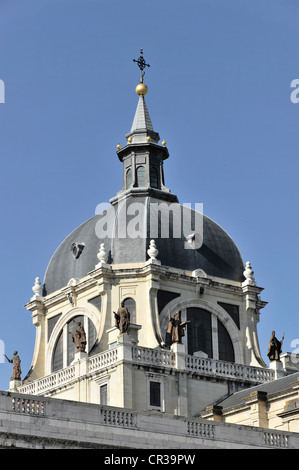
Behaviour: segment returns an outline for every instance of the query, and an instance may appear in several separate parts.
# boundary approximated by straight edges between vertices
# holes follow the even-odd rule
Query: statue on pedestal
[[[282,351],[282,346],[284,337],[284,333],[280,342],[275,336],[275,331],[272,331],[272,334],[269,342],[267,355],[271,362],[272,361],[279,361],[280,359],[280,355]]]
[[[130,320],[130,314],[128,310],[125,306],[124,301],[122,301],[120,306],[117,311],[118,312],[112,312],[114,313],[115,321],[115,326],[120,330],[120,334],[124,334],[124,333],[128,334],[129,330]]]
[[[166,345],[170,347],[173,343],[182,343],[182,338],[185,334],[186,326],[190,321],[181,322],[181,316],[180,312],[177,311],[174,317],[172,318],[169,310],[169,319],[166,331],[166,336],[165,341]]]
[[[72,335],[72,339],[75,344],[76,348],[77,348],[77,352],[85,352],[86,344],[87,344],[85,331],[83,326],[80,321],[78,322],[77,323],[78,327],[73,335],[72,331],[68,333]]]
[[[4,355],[8,361],[9,362],[13,364],[13,367],[11,380],[21,380],[21,372],[22,374],[21,367],[21,361],[19,356],[18,355],[18,351],[14,351],[14,355],[12,359],[9,359],[4,353]]]

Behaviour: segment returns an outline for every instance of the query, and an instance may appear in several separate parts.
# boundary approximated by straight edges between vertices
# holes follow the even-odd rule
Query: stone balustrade
[[[246,381],[256,384],[274,380],[274,371],[271,369],[242,365],[214,359],[198,357],[180,353],[179,355],[182,360],[177,361],[177,353],[170,350],[162,349],[154,349],[142,347],[126,343],[125,347],[131,350],[130,355],[126,355],[126,359],[140,364],[158,366],[170,368],[178,368],[181,370],[191,371],[199,375]],[[76,368],[76,364],[74,363],[67,367],[42,378],[21,386],[17,389],[22,393],[40,395],[52,391],[60,386],[72,383],[80,374],[80,368]],[[121,353],[122,344],[118,344],[116,347],[93,356],[85,358],[86,364],[85,375],[90,376],[96,374],[105,368],[116,365],[124,357]]]
[[[289,438],[288,434],[284,433],[274,432],[269,431],[271,432],[264,432],[264,437],[263,441],[265,445],[270,447],[287,448],[289,447]]]
[[[252,382],[259,383],[275,380],[275,375],[273,370],[260,367],[256,367],[239,364],[218,360],[206,358],[201,358],[194,356],[186,355],[185,360],[185,365],[187,370],[192,371],[206,375],[227,378],[241,379]]]
[[[160,349],[154,349],[136,346],[132,348],[132,360],[138,362],[148,364],[166,366],[171,367],[175,367],[175,354],[171,351]]]
[[[299,434],[250,426],[236,425],[230,423],[212,422],[203,419],[189,418],[170,415],[138,411],[122,408],[70,401],[47,397],[42,397],[11,392],[0,392],[0,418],[1,424],[0,445],[8,447],[12,446],[36,448],[42,447],[77,448],[96,446],[103,446],[121,448],[179,449],[212,448],[278,448],[297,449],[299,444]]]
[[[15,396],[13,397],[12,398],[12,408],[11,406],[12,411],[19,413],[32,415],[39,416],[44,416],[45,414],[45,405],[44,401],[28,398],[21,397],[19,396]]]

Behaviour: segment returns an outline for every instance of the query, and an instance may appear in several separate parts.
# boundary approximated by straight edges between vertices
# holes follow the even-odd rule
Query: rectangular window
[[[107,384],[102,384],[104,385],[100,386],[100,404],[103,405],[107,405],[108,403],[108,388]]]
[[[161,386],[160,382],[158,382],[150,381],[150,406],[161,407]]]

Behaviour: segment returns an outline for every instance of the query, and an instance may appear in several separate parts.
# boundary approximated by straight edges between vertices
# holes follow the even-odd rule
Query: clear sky
[[[171,156],[165,163],[166,185],[178,196],[181,203],[203,203],[204,213],[223,227],[238,245],[244,260],[251,262],[258,285],[264,288],[261,298],[269,303],[262,311],[258,327],[260,346],[264,361],[272,329],[279,338],[285,333],[283,351],[294,351],[299,332],[297,299],[299,271],[298,168],[299,103],[291,102],[291,81],[299,78],[299,4],[296,0],[152,0],[0,0],[0,79],[5,86],[5,103],[0,102],[0,203],[1,207],[0,258],[1,265],[0,342],[10,358],[16,348],[22,360],[23,378],[30,367],[36,334],[30,314],[24,307],[33,294],[31,289],[36,275],[43,279],[48,262],[57,247],[72,230],[94,215],[97,204],[108,201],[122,187],[122,168],[116,154],[116,144],[125,144],[125,136],[130,130],[138,99],[135,90],[140,72],[131,59],[138,58],[140,48],[144,48],[144,57],[152,66],[146,71],[145,82],[149,89],[146,100],[154,128],[166,142]],[[0,359],[0,390],[8,388],[12,367]]]

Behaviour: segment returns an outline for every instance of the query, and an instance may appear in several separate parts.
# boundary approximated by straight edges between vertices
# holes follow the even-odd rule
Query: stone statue
[[[186,326],[190,321],[181,322],[181,316],[180,312],[177,311],[174,317],[172,318],[169,310],[169,319],[166,331],[166,336],[165,341],[166,345],[171,346],[171,344],[176,343],[182,343],[182,338],[185,334]]]
[[[74,334],[70,332],[68,333],[72,335],[73,342],[74,342],[77,349],[77,352],[85,352],[86,344],[87,344],[85,331],[83,326],[80,321],[78,322],[77,323],[78,327],[75,332]]]
[[[12,359],[9,359],[4,353],[4,355],[8,361],[9,362],[13,364],[13,367],[11,380],[21,380],[21,372],[22,374],[21,367],[21,361],[19,356],[18,355],[18,351],[14,351],[14,355]]]
[[[275,336],[275,331],[272,331],[272,334],[269,342],[267,355],[271,362],[272,361],[279,361],[280,359],[280,355],[282,351],[282,346],[284,337],[284,333],[280,342]]]
[[[114,313],[115,321],[115,326],[119,329],[121,334],[125,334],[124,333],[128,334],[129,330],[130,320],[130,314],[128,310],[125,306],[123,301],[117,311],[118,312],[112,312]]]

